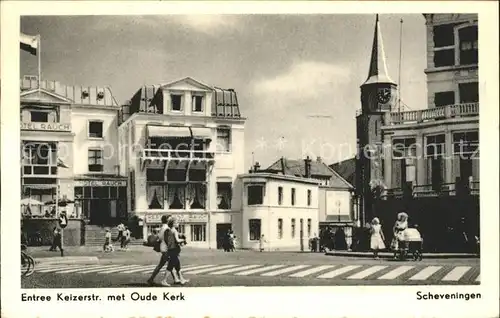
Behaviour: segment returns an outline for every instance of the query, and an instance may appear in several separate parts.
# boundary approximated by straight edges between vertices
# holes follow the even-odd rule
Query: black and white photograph
[[[19,104],[8,106],[19,119],[19,146],[8,151],[19,153],[20,168],[2,166],[3,174],[18,169],[20,183],[2,183],[2,190],[15,184],[21,202],[9,202],[20,209],[8,211],[18,223],[8,224],[17,231],[2,236],[3,245],[21,246],[20,283],[22,302],[38,301],[37,290],[119,289],[128,300],[147,301],[147,293],[168,293],[178,300],[197,287],[293,287],[412,286],[421,288],[421,299],[433,299],[425,288],[436,286],[449,288],[447,299],[471,303],[481,296],[483,244],[491,233],[480,227],[485,213],[497,213],[479,199],[490,188],[479,177],[486,167],[480,153],[480,103],[484,115],[482,68],[479,34],[484,31],[480,14],[468,11],[360,12],[353,10],[347,13],[171,14],[119,14],[100,12],[95,15],[21,15],[19,19]],[[95,294],[85,301],[109,299]],[[2,159],[6,155],[5,140],[2,136]]]

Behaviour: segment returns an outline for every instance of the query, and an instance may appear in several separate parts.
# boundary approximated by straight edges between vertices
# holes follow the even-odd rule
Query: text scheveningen
[[[425,292],[419,291],[416,293],[417,299],[418,300],[453,300],[462,299],[467,301],[473,299],[481,299],[481,294],[479,293],[462,293],[458,292],[454,293],[439,293]]]
[[[157,295],[150,292],[147,293],[132,292],[128,294],[124,293],[105,296],[92,293],[86,294],[57,293],[56,295],[44,295],[35,293],[31,294],[25,293],[21,293],[21,301],[26,302],[77,302],[108,301],[114,302],[118,301],[182,301],[187,300],[183,292],[172,293],[174,292],[164,292]]]

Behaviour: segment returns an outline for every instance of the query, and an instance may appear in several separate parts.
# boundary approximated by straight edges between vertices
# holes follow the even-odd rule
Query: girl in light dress
[[[380,220],[376,217],[372,220],[370,232],[371,230],[370,246],[374,254],[374,258],[378,260],[378,255],[379,251],[385,249],[385,247],[384,240],[385,240],[383,232],[381,227]]]
[[[399,241],[404,240],[404,232],[408,227],[408,216],[409,215],[404,212],[400,212],[397,216],[397,220],[393,228],[394,237],[391,246],[393,250],[398,250],[399,246]]]

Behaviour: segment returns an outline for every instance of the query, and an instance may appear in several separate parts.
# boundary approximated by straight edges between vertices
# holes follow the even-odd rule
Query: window
[[[278,204],[281,205],[282,205],[283,201],[283,187],[278,187]]]
[[[478,151],[479,145],[479,138],[478,131],[468,131],[470,132],[453,133],[453,150],[454,154],[467,155],[471,157]]]
[[[311,206],[312,202],[312,192],[311,190],[307,190],[307,205],[310,206]]]
[[[434,51],[434,66],[437,67],[451,66],[455,65],[455,50],[453,49],[448,49],[446,50],[442,50]]]
[[[179,224],[177,228],[178,232],[181,234],[185,234],[185,225],[183,224]]]
[[[291,237],[294,238],[295,238],[296,230],[296,222],[295,218],[292,218],[291,221]]]
[[[445,92],[438,92],[434,94],[434,103],[436,107],[438,107],[455,104],[455,95],[454,91],[447,91]]]
[[[452,46],[454,45],[454,25],[452,24],[444,24],[446,25],[442,25],[434,26],[433,31],[433,35],[434,47],[437,48]]]
[[[230,182],[217,182],[217,208],[220,209],[226,210],[231,209],[232,187],[232,183]]]
[[[445,167],[444,160],[443,156],[445,155],[445,135],[437,135],[433,136],[426,136],[426,145],[425,152],[427,167],[427,183],[432,185],[433,191],[440,191],[443,183],[445,179]]]
[[[91,138],[102,138],[103,136],[103,123],[100,121],[90,121],[89,124],[89,129],[88,136]]]
[[[31,121],[34,122],[44,122],[44,123],[48,122],[48,112],[35,111],[31,111]]]
[[[191,227],[191,241],[194,242],[205,242],[206,240],[206,224],[191,224],[190,229]]]
[[[391,188],[399,188],[405,186],[409,183],[414,181],[416,177],[416,168],[415,164],[416,152],[416,138],[403,138],[399,139],[394,139],[393,142],[392,173]]]
[[[291,205],[294,206],[296,201],[296,190],[297,189],[293,188],[291,190]]]
[[[229,128],[217,128],[217,151],[220,152],[230,152],[231,150],[231,132]]]
[[[472,82],[468,83],[464,83],[460,84],[459,85],[460,103],[478,103],[479,101],[479,93],[478,82]]]
[[[463,28],[459,29],[458,34],[459,38],[460,62],[461,65],[474,64],[478,63],[478,26],[470,26]]]
[[[278,221],[278,239],[282,239],[283,237],[283,219],[279,218]]]
[[[102,172],[103,170],[103,165],[102,150],[98,149],[89,149],[88,152],[88,168],[89,172]]]
[[[256,241],[260,240],[261,234],[261,220],[259,219],[249,219],[249,240],[252,241]]]
[[[264,186],[262,185],[249,185],[247,189],[248,189],[248,200],[247,205],[258,205],[263,204],[264,190]]]
[[[309,217],[309,219],[307,219],[307,236],[310,237],[311,237],[312,225],[312,221]]]
[[[171,110],[174,111],[181,111],[182,109],[182,95],[176,94],[171,94]]]
[[[416,139],[414,138],[404,138],[400,139],[394,139],[393,142],[393,157],[398,159],[405,158],[411,158],[416,156]]]
[[[202,112],[203,110],[203,96],[193,96],[192,99],[192,111],[195,112]]]

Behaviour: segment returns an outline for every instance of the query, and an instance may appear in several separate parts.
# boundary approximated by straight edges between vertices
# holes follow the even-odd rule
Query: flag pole
[[[38,87],[40,90],[41,86],[41,38],[40,33],[38,36],[37,34],[37,39],[38,45],[37,49],[38,63]]]
[[[403,29],[403,19],[401,19],[400,22],[400,40],[399,55],[399,59],[398,78],[398,102],[397,100],[398,113],[402,112],[401,111],[401,73],[402,53],[402,43],[403,39],[402,35]]]

